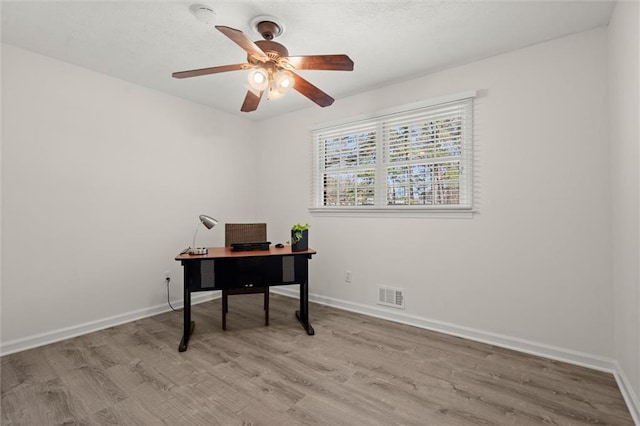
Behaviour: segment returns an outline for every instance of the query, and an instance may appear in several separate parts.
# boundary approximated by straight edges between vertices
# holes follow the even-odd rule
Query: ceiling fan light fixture
[[[276,89],[280,94],[284,94],[292,88],[294,84],[293,76],[291,72],[285,70],[279,71],[275,74],[274,80],[275,80]]]
[[[263,91],[268,87],[269,83],[269,79],[268,72],[260,67],[249,72],[248,77],[249,86],[258,91]]]
[[[266,99],[275,99],[283,96],[293,87],[298,92],[319,106],[326,107],[333,104],[334,99],[329,95],[291,70],[318,70],[353,71],[353,61],[345,54],[323,55],[290,56],[285,46],[271,39],[282,34],[284,28],[277,20],[266,17],[256,17],[252,22],[263,37],[263,40],[253,41],[246,36],[241,30],[217,24],[215,28],[240,47],[247,53],[247,63],[232,64],[177,72],[172,73],[173,78],[187,78],[239,70],[250,70],[246,75],[247,81],[247,93],[240,110],[244,112],[251,112],[256,110],[266,91]]]

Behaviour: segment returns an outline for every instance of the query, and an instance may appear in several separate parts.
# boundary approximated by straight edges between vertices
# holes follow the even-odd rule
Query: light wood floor
[[[2,357],[1,386],[1,425],[256,425],[562,425],[595,424],[632,425],[631,418],[612,375],[314,304],[310,305],[310,316],[317,335],[307,336],[295,319],[296,299],[272,295],[270,326],[264,327],[260,295],[231,296],[227,332],[221,330],[220,299],[194,306],[195,332],[186,353],[177,352],[183,313],[171,312],[58,343]]]

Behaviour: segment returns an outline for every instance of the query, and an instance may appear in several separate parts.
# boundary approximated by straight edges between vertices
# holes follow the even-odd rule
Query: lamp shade
[[[202,223],[207,229],[210,229],[219,223],[217,220],[209,216],[205,215],[200,215],[199,218]]]

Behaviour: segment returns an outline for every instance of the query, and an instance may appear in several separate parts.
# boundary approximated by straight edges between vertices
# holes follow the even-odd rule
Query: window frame
[[[383,110],[367,116],[343,120],[314,127],[310,132],[312,160],[311,199],[310,213],[315,216],[378,217],[382,216],[401,217],[470,218],[473,214],[473,155],[474,101],[477,91],[470,91],[405,105],[391,109]],[[393,165],[386,157],[387,141],[383,131],[384,123],[399,117],[408,117],[417,112],[454,103],[468,102],[468,114],[463,145],[463,151],[461,158],[460,196],[464,195],[461,187],[465,187],[466,203],[458,205],[387,205],[387,168]],[[320,145],[318,133],[326,134],[333,132],[349,133],[350,129],[371,128],[373,123],[376,130],[375,194],[375,205],[345,206],[323,206],[325,188],[322,177],[325,172],[321,162],[325,157],[319,153]]]

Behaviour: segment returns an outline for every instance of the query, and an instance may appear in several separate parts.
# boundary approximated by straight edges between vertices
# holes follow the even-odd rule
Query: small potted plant
[[[291,231],[291,250],[294,252],[308,250],[308,235],[309,223],[303,225],[301,224],[296,224],[292,226]]]

